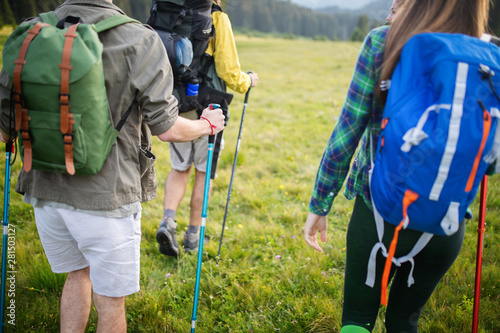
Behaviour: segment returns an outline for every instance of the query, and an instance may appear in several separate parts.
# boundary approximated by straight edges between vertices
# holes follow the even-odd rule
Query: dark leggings
[[[410,263],[403,263],[400,268],[393,265],[391,270],[392,284],[390,289],[385,321],[387,332],[417,332],[418,321],[422,308],[428,300],[440,280],[448,270],[458,255],[464,239],[465,223],[461,223],[459,231],[451,236],[434,236],[423,250],[414,257],[415,264],[413,274],[415,282],[411,287],[407,287],[407,280],[411,267]],[[351,325],[361,326],[372,332],[376,320],[380,304],[381,283],[382,275],[386,258],[379,252],[377,258],[375,286],[371,288],[365,284],[369,256],[373,246],[378,242],[375,222],[372,211],[368,208],[363,199],[358,196],[355,202],[347,233],[347,245],[342,326]],[[408,254],[422,233],[414,230],[400,230],[395,258]],[[394,233],[395,226],[384,222],[385,228],[383,242],[388,249]]]

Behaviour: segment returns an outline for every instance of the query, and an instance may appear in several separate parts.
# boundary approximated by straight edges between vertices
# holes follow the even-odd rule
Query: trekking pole
[[[212,162],[213,153],[215,136],[211,134],[208,139],[208,150],[205,181],[204,188],[204,192],[201,218],[202,216],[200,231],[198,254],[197,265],[196,279],[195,284],[195,290],[193,306],[192,319],[192,323],[191,332],[194,333],[195,331],[197,316],[197,310],[199,294],[199,287],[200,283],[201,269],[203,253],[203,249],[205,233],[205,229],[207,214],[208,201],[209,197],[210,179],[210,173]],[[221,107],[217,104],[210,104],[210,109],[212,110]]]
[[[0,308],[0,332],[3,332],[4,327],[5,323],[4,319],[5,307],[5,285],[6,281],[7,265],[6,261],[7,257],[7,249],[9,217],[10,189],[11,167],[11,156],[14,150],[14,141],[8,141],[6,144],[6,151],[5,174],[4,197],[4,204],[3,219],[2,223],[3,227],[2,260],[1,277],[1,285]]]
[[[485,230],[485,222],[487,191],[487,186],[488,176],[484,176],[481,182],[480,195],[480,202],[478,218],[478,230],[477,228],[478,236],[477,248],[476,267],[475,284],[474,295],[473,316],[472,333],[478,333],[478,321],[479,307],[480,295],[481,275],[482,265],[483,243],[484,236]]]
[[[227,198],[222,228],[219,245],[218,253],[216,257],[216,267],[220,259],[220,255],[225,226],[228,210],[229,203],[230,201],[232,188],[233,180],[235,169],[237,162],[237,158],[240,145],[242,129],[246,110],[250,91],[251,86],[246,93],[245,96],[242,113],[236,147],[233,163],[231,176],[230,181]]]

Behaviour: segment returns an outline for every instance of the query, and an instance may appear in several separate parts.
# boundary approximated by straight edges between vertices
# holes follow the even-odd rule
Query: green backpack
[[[23,168],[27,172],[33,169],[52,172],[67,173],[71,175],[93,175],[100,171],[131,109],[129,108],[116,127],[112,127],[106,93],[102,59],[103,46],[98,37],[98,33],[122,24],[138,21],[123,15],[115,15],[96,24],[77,23],[80,19],[71,16],[59,21],[54,12],[40,14],[42,22],[21,24],[6,40],[3,51],[4,70],[9,74],[13,87],[11,106],[15,108],[15,130],[19,131],[21,155],[23,159]],[[74,23],[65,29],[65,22]]]

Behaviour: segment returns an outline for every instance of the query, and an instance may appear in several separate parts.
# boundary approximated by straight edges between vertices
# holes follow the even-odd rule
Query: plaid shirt
[[[382,107],[375,97],[374,93],[382,65],[386,34],[390,26],[382,26],[371,31],[366,37],[361,49],[347,96],[341,113],[324,152],[318,171],[312,196],[309,205],[309,209],[312,213],[323,216],[328,214],[331,209],[334,199],[339,192],[350,169],[344,193],[346,199],[354,199],[357,195],[361,195],[369,207],[372,207],[369,186],[369,171],[371,167],[371,157],[370,150],[372,139],[374,150],[377,143],[383,111]],[[361,146],[351,167],[351,161],[361,140]]]

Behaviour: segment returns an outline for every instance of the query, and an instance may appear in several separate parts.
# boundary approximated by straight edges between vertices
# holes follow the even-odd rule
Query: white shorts
[[[97,294],[110,297],[122,297],[139,291],[141,224],[141,212],[122,218],[112,218],[93,215],[77,211],[45,206],[34,208],[36,223],[41,242],[48,260],[54,273],[65,273],[89,267],[93,291]]]

